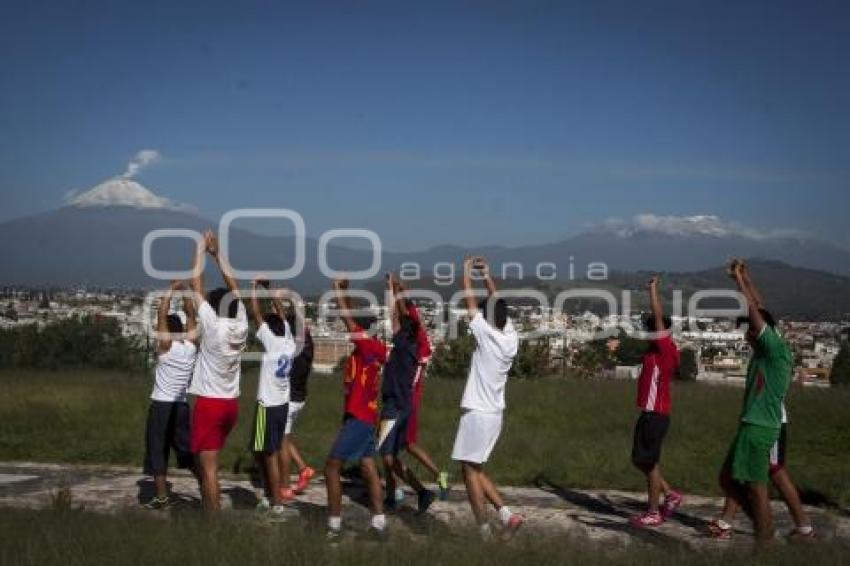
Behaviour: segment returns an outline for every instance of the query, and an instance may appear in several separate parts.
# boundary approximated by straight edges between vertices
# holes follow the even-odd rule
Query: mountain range
[[[142,264],[142,242],[149,231],[166,228],[201,230],[218,224],[196,214],[191,207],[173,203],[130,179],[114,178],[69,199],[64,207],[0,224],[0,266],[0,285],[81,285],[111,287],[150,287],[163,285],[145,274]],[[470,252],[486,256],[498,276],[504,271],[509,278],[524,278],[535,284],[537,266],[543,263],[542,272],[560,280],[580,280],[586,277],[588,263],[604,262],[612,279],[616,273],[646,271],[698,273],[723,264],[732,256],[778,261],[793,267],[824,272],[822,276],[850,275],[850,251],[831,244],[799,235],[769,236],[711,230],[676,233],[647,226],[632,230],[596,229],[556,243],[515,247],[491,246],[472,250],[459,246],[446,245],[409,253],[381,251],[381,270],[398,269],[402,264],[419,263],[422,279],[434,272],[448,274],[450,267],[438,263],[454,263],[456,276],[463,257]],[[231,231],[231,261],[238,269],[262,271],[286,268],[293,264],[294,242],[293,237],[263,235],[235,227]],[[158,269],[189,269],[194,244],[188,239],[166,239],[156,244],[152,249],[153,263]],[[305,271],[290,284],[311,293],[327,287],[327,280],[319,271],[317,259],[318,240],[307,238]],[[328,249],[328,263],[337,270],[363,269],[371,263],[372,250],[331,245]],[[850,280],[839,277],[841,289]]]

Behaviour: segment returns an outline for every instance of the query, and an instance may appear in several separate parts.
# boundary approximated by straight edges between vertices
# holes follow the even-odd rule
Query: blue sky
[[[511,245],[554,241],[615,217],[710,214],[764,231],[798,229],[850,246],[846,217],[850,202],[850,2],[695,2],[532,2],[236,2],[6,2],[0,9],[0,221],[58,207],[69,190],[83,190],[125,170],[129,158],[142,148],[157,149],[163,158],[138,174],[138,181],[174,201],[190,203],[211,219],[237,207],[280,206],[299,210],[312,234],[336,227],[368,227],[378,231],[390,249],[411,249],[442,243]]]

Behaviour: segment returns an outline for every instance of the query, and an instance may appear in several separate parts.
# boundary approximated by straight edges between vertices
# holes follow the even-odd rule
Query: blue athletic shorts
[[[349,416],[344,422],[331,449],[330,458],[345,461],[357,461],[375,456],[375,426]]]

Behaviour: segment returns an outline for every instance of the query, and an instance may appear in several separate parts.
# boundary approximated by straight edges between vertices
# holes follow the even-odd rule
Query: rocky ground
[[[750,545],[752,531],[745,517],[739,516],[736,535],[731,543],[721,543],[705,537],[705,522],[717,515],[720,503],[719,499],[687,495],[680,511],[664,525],[654,530],[632,528],[627,520],[643,508],[644,494],[607,490],[580,490],[552,484],[541,479],[536,487],[503,487],[503,494],[511,508],[527,517],[525,536],[574,536],[592,540],[606,546],[683,544],[698,548],[725,547],[730,544]],[[24,463],[0,463],[0,506],[38,509],[68,505],[94,512],[109,513],[134,509],[166,518],[176,512],[196,513],[199,507],[199,495],[196,482],[189,474],[177,473],[170,479],[173,493],[179,498],[179,504],[166,511],[142,511],[140,503],[150,498],[153,492],[153,483],[136,469],[114,467]],[[410,493],[398,511],[390,515],[391,531],[413,537],[437,536],[441,533],[471,528],[472,518],[462,486],[455,486],[447,501],[436,501],[426,515],[420,516],[415,512],[415,499]],[[252,517],[259,489],[249,480],[224,476],[222,480],[223,507]],[[850,540],[850,515],[845,511],[809,508],[819,538],[827,540],[837,537]],[[322,525],[325,509],[325,488],[319,479],[291,507],[290,521],[306,520]],[[365,494],[356,481],[346,483],[343,512],[345,524],[356,530],[369,523]],[[774,509],[778,532],[788,532],[792,526],[786,510],[781,502],[774,502]]]

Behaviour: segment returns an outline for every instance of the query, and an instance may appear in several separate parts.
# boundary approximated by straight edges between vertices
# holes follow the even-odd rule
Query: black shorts
[[[170,451],[174,450],[179,468],[190,468],[193,463],[193,458],[190,448],[190,409],[187,402],[166,402],[153,400],[150,405],[147,418],[146,429],[146,448],[144,460],[144,474],[149,475],[161,475],[166,473]]]
[[[772,474],[784,468],[786,463],[787,443],[787,423],[782,423],[778,440],[772,448],[770,452],[770,473]]]
[[[255,452],[270,455],[279,451],[285,436],[288,417],[288,404],[266,407],[257,402],[254,422],[249,449]]]
[[[386,437],[379,447],[379,453],[383,456],[391,455],[396,456],[401,452],[407,448],[407,433],[409,422],[409,412],[400,412],[393,418],[382,420],[379,433],[383,432],[383,428],[385,420],[395,420],[391,430],[387,433]]]
[[[660,460],[662,445],[669,428],[670,416],[652,412],[643,412],[640,416],[635,427],[632,454],[633,463],[641,465],[656,465]]]

